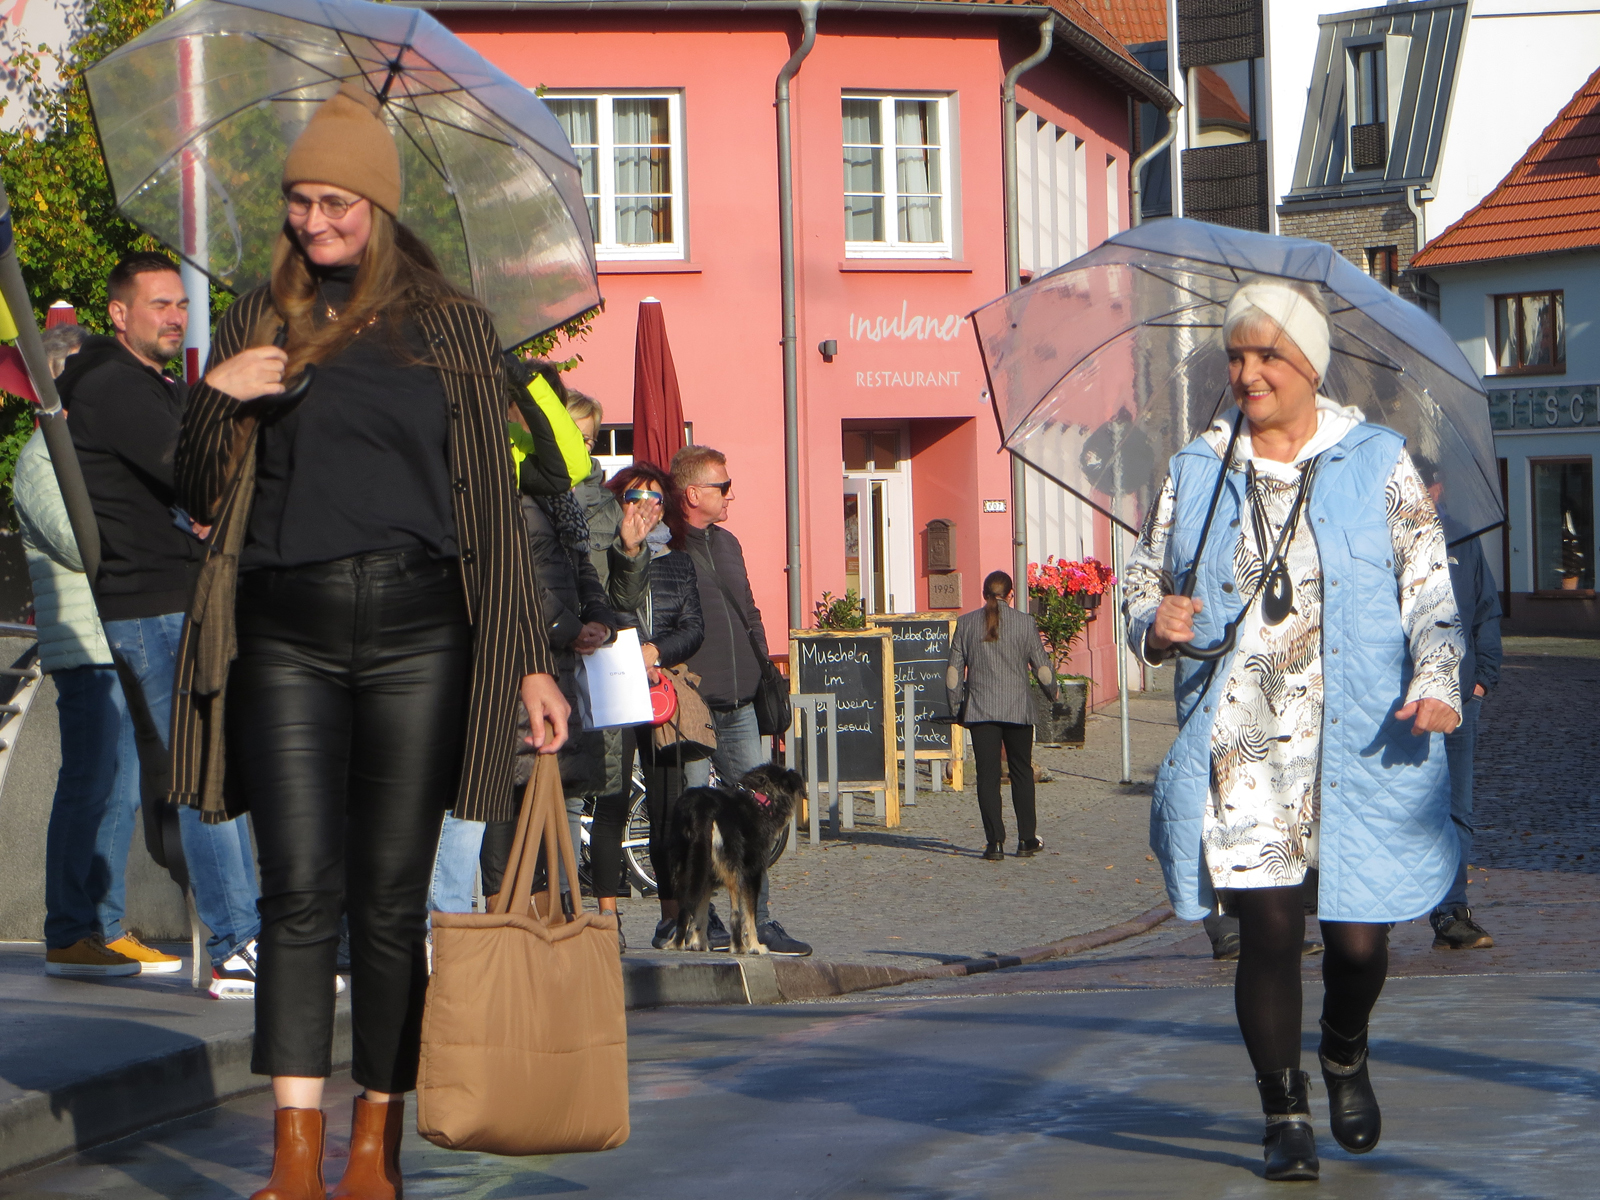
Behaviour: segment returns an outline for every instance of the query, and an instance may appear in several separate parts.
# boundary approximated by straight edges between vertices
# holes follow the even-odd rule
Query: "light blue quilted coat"
[[[1418,736],[1391,715],[1402,706],[1413,668],[1403,628],[1384,502],[1385,485],[1404,443],[1400,435],[1382,426],[1361,423],[1324,455],[1307,509],[1323,572],[1324,717],[1322,730],[1319,915],[1322,920],[1377,923],[1409,920],[1431,911],[1453,882],[1459,851],[1451,820],[1443,735]],[[1180,732],[1157,773],[1151,821],[1151,845],[1160,861],[1176,915],[1197,921],[1212,909],[1215,898],[1202,858],[1203,813],[1208,798],[1214,666],[1217,689],[1230,671],[1232,655],[1213,664],[1179,657],[1175,690]],[[1195,645],[1214,645],[1245,598],[1221,588],[1233,578],[1232,552],[1243,507],[1243,472],[1233,471],[1223,489],[1195,593],[1204,603],[1195,620]],[[1165,567],[1181,582],[1192,563],[1221,460],[1215,450],[1198,438],[1170,460],[1178,504]],[[1129,621],[1130,644],[1139,651],[1149,625],[1149,618]]]

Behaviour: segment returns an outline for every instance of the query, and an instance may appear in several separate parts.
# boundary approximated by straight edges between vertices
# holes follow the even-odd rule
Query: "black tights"
[[[1236,974],[1235,999],[1237,1019],[1255,1071],[1262,1074],[1300,1067],[1302,999],[1301,962],[1306,922],[1302,886],[1235,890],[1229,893],[1240,919],[1240,955]],[[1385,982],[1388,957],[1388,925],[1322,921],[1320,925],[1325,947],[1323,959],[1324,997],[1323,1020],[1340,1035],[1353,1038],[1363,1030]]]

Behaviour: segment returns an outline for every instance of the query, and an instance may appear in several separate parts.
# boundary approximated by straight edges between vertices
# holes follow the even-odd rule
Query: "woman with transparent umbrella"
[[[1172,896],[1210,900],[1215,893],[1242,922],[1235,1008],[1265,1112],[1266,1178],[1312,1180],[1320,1173],[1300,1053],[1303,887],[1309,868],[1320,866],[1318,905],[1325,948],[1320,1057],[1335,1141],[1354,1154],[1376,1146],[1382,1121],[1367,1067],[1369,1017],[1385,982],[1389,923],[1430,912],[1453,879],[1455,860],[1443,739],[1459,722],[1458,668],[1464,645],[1449,579],[1446,543],[1439,521],[1400,435],[1319,393],[1330,361],[1330,328],[1317,288],[1295,280],[1257,279],[1238,286],[1221,325],[1235,407],[1173,458],[1125,573],[1130,646],[1153,665],[1183,651],[1175,687],[1181,730],[1158,772],[1151,834]]]

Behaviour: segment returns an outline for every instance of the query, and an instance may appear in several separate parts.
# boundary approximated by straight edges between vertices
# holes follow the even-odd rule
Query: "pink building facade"
[[[799,479],[785,479],[776,77],[801,40],[795,13],[672,5],[671,12],[542,1],[494,7],[442,0],[426,6],[515,79],[543,91],[586,163],[606,307],[587,339],[571,348],[584,359],[568,379],[605,406],[608,427],[631,422],[633,349],[639,301],[661,301],[693,439],[724,451],[734,483],[730,530],[740,537],[770,634],[787,619],[786,488],[799,488],[802,626],[817,598],[855,588],[874,612],[975,608],[987,571],[1012,568],[1010,469],[986,395],[981,359],[966,314],[1007,289],[1001,86],[1006,70],[1038,48],[1040,6],[951,6],[951,13],[821,11],[815,44],[791,82],[798,348]],[[1018,84],[1019,241],[1025,274],[1064,262],[1127,226],[1131,103],[1143,97],[1134,63],[1090,17],[1071,22],[1056,8],[1056,50]],[[1031,483],[1030,557],[1110,555],[1106,522],[1038,478]],[[1109,618],[1095,622],[1073,667],[1095,679],[1097,702],[1115,689]],[[951,522],[951,561],[930,560],[928,525]]]

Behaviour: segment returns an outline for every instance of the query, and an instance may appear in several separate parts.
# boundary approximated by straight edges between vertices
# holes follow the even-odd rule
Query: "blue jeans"
[[[1454,883],[1445,898],[1434,911],[1439,914],[1449,913],[1454,907],[1467,905],[1467,867],[1470,857],[1475,829],[1473,822],[1473,763],[1477,724],[1483,698],[1471,697],[1464,703],[1462,719],[1456,730],[1446,736],[1446,752],[1451,792],[1451,816],[1458,837],[1460,856]]]
[[[125,868],[140,802],[139,769],[133,726],[114,667],[86,665],[54,672],[60,728],[61,765],[47,829],[45,897],[45,939],[48,949],[64,948],[96,932],[109,942],[121,938],[125,901]]]
[[[769,761],[770,756],[766,740],[760,735],[753,703],[747,703],[727,712],[716,712],[712,714],[717,736],[717,748],[711,760],[702,759],[686,764],[684,770],[686,787],[706,786],[709,782],[710,765],[714,762],[719,777],[724,784],[733,784],[751,770]],[[767,922],[771,916],[769,907],[770,891],[767,872],[763,871],[756,907],[757,924]]]
[[[446,813],[440,836],[428,902],[432,911],[468,914],[473,911],[476,875],[485,831],[485,822],[462,820]]]
[[[211,933],[207,948],[212,962],[219,965],[260,932],[260,921],[256,905],[259,896],[248,825],[241,818],[210,825],[202,821],[198,810],[185,804],[178,809],[181,841],[198,914]],[[142,687],[143,700],[165,746],[170,744],[172,696],[183,613],[103,622],[105,633],[113,652],[126,661]]]

